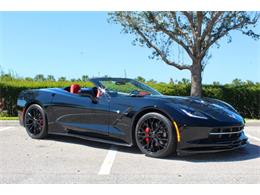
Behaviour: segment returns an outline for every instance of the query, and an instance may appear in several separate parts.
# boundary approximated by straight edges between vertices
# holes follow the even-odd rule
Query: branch
[[[206,36],[207,35],[211,32],[214,25],[217,20],[223,13],[224,12],[217,12],[208,23],[202,35],[202,40],[204,40]]]
[[[158,20],[157,20],[153,14],[149,12],[149,14],[148,18],[154,23],[155,23],[155,25],[156,29],[166,34],[172,39],[184,48],[184,49],[193,60],[194,58],[194,57],[192,53],[187,45],[185,45],[185,43],[177,38],[176,38],[175,34],[171,31],[170,31],[163,27],[163,25],[159,24]]]
[[[180,26],[176,16],[176,13],[171,11],[170,13],[174,21],[175,27],[175,29],[181,34],[179,35],[183,35],[185,37],[191,47],[193,44],[193,43],[191,39],[188,34],[184,32],[182,28]]]
[[[201,36],[201,32],[203,19],[203,13],[200,11],[198,11],[197,14],[198,21],[198,25],[197,29],[199,37]]]
[[[181,12],[186,16],[192,28],[194,28],[194,24],[192,15],[188,12],[186,11]]]
[[[253,22],[249,22],[245,20],[241,21],[241,22],[237,24],[232,26],[232,27],[227,28],[224,30],[223,31],[224,26],[221,27],[219,31],[214,34],[210,36],[208,40],[209,40],[208,43],[203,50],[200,55],[200,57],[203,57],[206,53],[206,52],[209,48],[210,47],[221,38],[226,35],[227,35],[229,31],[237,29],[241,27],[247,22],[249,23],[247,24],[254,24]],[[210,39],[213,38],[212,40]]]
[[[190,71],[190,66],[188,65],[181,65],[169,60],[164,53],[149,40],[140,29],[129,20],[128,22],[132,25],[130,26],[133,26],[134,30],[141,36],[143,40],[147,43],[148,47],[153,48],[162,59],[163,61],[169,65],[173,66],[180,70],[189,69]]]
[[[196,38],[195,30],[194,26],[193,17],[189,12],[185,11],[181,12],[185,15],[189,22],[191,27],[194,41],[194,44],[196,44],[196,43],[195,36]]]
[[[202,28],[203,16],[203,12],[199,11],[197,13],[197,27],[195,35],[196,35],[195,38],[195,43],[196,55],[200,53],[201,49],[201,32]]]

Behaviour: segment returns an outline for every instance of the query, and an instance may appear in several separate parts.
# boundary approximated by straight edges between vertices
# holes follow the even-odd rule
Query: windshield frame
[[[96,85],[98,87],[99,87],[109,93],[109,89],[108,91],[105,86],[100,82],[102,81],[106,81],[123,82],[128,82],[137,87],[145,91],[150,93],[150,95],[163,95],[156,90],[150,87],[143,83],[137,81],[133,79],[125,78],[117,78],[106,77],[102,78],[93,78],[89,80]],[[127,94],[130,95],[130,94],[131,93]]]

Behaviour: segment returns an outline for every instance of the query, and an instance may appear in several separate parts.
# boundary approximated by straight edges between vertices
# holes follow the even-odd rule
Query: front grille
[[[241,126],[237,127],[238,126],[234,127],[222,127],[214,128],[210,131],[209,136],[209,138],[214,140],[215,141],[221,141],[234,140],[238,139],[243,131],[244,127],[245,126]]]

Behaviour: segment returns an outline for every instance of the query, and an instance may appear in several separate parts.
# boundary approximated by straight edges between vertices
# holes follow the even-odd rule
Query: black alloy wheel
[[[173,153],[176,149],[176,136],[174,131],[172,130],[174,129],[171,122],[168,118],[163,115],[158,113],[152,112],[153,113],[148,113],[144,115],[144,116],[140,118],[136,126],[135,132],[135,136],[137,145],[142,152],[148,156],[153,157],[160,158],[165,157]]]
[[[47,136],[47,126],[45,113],[42,107],[37,104],[33,104],[29,106],[25,113],[24,119],[24,123],[26,130],[30,137],[37,139],[41,139]]]

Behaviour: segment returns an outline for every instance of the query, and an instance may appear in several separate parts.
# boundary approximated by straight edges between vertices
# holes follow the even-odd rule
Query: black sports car
[[[54,88],[31,90],[27,90],[20,93],[17,103],[18,105],[20,122],[26,129],[30,137],[38,139],[46,137],[49,134],[60,134],[78,137],[90,140],[126,146],[131,146],[136,144],[143,153],[152,157],[164,157],[174,152],[179,154],[215,152],[237,149],[247,144],[247,138],[244,134],[244,120],[232,106],[222,101],[208,98],[168,96],[163,95],[151,88],[141,83],[131,79],[121,78],[95,78],[90,80],[94,84],[92,88],[81,88],[79,85],[75,84],[65,88]]]

